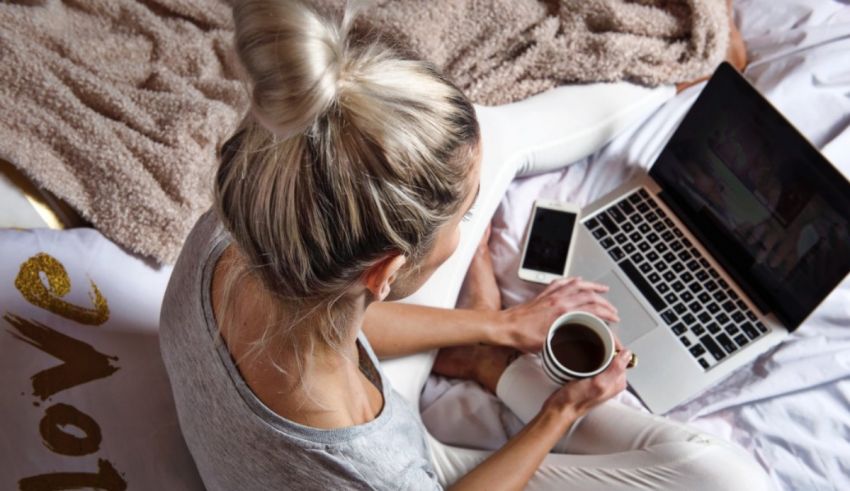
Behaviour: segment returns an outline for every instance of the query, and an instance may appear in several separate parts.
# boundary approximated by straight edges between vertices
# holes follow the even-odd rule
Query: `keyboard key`
[[[668,263],[673,263],[676,259],[675,255],[671,252],[667,252],[662,256],[664,260]]]
[[[716,334],[721,331],[721,330],[720,326],[716,323],[712,322],[706,325],[706,329],[712,334]]]
[[[644,257],[638,252],[635,252],[637,253],[632,254],[631,259],[635,264],[642,263],[640,262],[644,261]]]
[[[651,232],[651,228],[648,224],[644,223],[638,226],[638,230],[643,234],[647,234]]]
[[[725,334],[720,333],[716,338],[716,341],[720,344],[727,353],[730,354],[737,350],[738,346]]]
[[[631,204],[637,204],[641,202],[641,198],[639,194],[635,193],[628,196],[628,202]]]
[[[621,223],[621,228],[624,232],[629,233],[631,233],[634,229],[634,225],[630,222],[626,222],[622,224]]]
[[[609,237],[606,237],[600,241],[599,242],[602,247],[606,249],[608,249],[615,245],[615,243],[613,239]]]
[[[741,328],[746,335],[750,339],[754,339],[758,337],[759,333],[751,323],[748,322],[741,325]]]
[[[685,272],[680,275],[681,280],[687,283],[691,282],[694,278],[692,274],[688,272]]]
[[[755,321],[757,320],[757,316],[751,311],[748,310],[746,313],[747,317],[750,321]]]
[[[706,353],[706,352],[705,348],[701,345],[699,344],[695,344],[694,346],[689,349],[690,352],[694,357],[698,357]]]
[[[661,254],[665,253],[668,249],[668,247],[665,243],[661,242],[657,244],[655,248],[658,253]]]
[[[683,301],[688,302],[690,302],[694,298],[692,294],[690,292],[686,291],[680,291],[679,293]]]
[[[696,277],[700,282],[704,282],[710,278],[708,274],[705,270],[701,270],[696,273]]]
[[[663,232],[661,235],[662,239],[666,241],[667,242],[671,242],[675,239],[673,233],[668,230],[668,231]]]
[[[646,203],[641,203],[637,204],[636,209],[642,214],[646,214],[649,210],[650,209],[648,204]]]
[[[688,313],[682,317],[682,321],[687,325],[692,325],[696,323],[696,319],[695,318],[692,314]]]
[[[714,299],[718,302],[722,302],[728,298],[722,290],[719,290],[713,294]]]
[[[627,200],[622,200],[619,204],[619,206],[620,210],[624,212],[626,214],[630,214],[634,212],[634,208],[631,203]]]
[[[766,327],[762,322],[758,321],[755,324],[755,325],[759,332],[764,333],[768,332]]]
[[[627,241],[627,236],[623,233],[619,233],[614,236],[614,239],[618,244],[622,244]]]
[[[677,241],[670,243],[671,248],[674,252],[678,252],[679,251],[684,247],[681,242]]]
[[[675,225],[673,221],[669,218],[667,218],[665,217],[663,221],[664,221],[665,225],[666,225],[671,228],[674,228]]]
[[[736,303],[736,304],[742,311],[746,311],[748,310],[748,306],[746,304],[743,300],[738,300]]]
[[[676,293],[671,292],[664,295],[664,300],[668,303],[672,303],[676,302],[677,298],[675,294]]]
[[[703,358],[699,358],[698,361],[702,368],[704,369],[708,369],[709,367],[709,363]]]
[[[659,239],[658,235],[653,232],[647,236],[647,240],[651,243],[654,243],[658,241]]]
[[[655,264],[656,269],[660,272],[663,272],[668,269],[667,263],[660,261]]]
[[[653,212],[649,212],[645,217],[650,223],[652,223],[656,222],[659,218],[657,214]]]
[[[654,251],[649,251],[646,256],[648,261],[656,261],[659,259],[659,255]]]
[[[720,310],[720,306],[716,303],[712,302],[707,304],[707,309],[711,314],[715,314]]]
[[[599,226],[600,225],[597,219],[596,218],[592,218],[585,222],[585,224],[589,229],[593,229]]]
[[[688,239],[683,237],[682,242],[687,248],[691,248],[692,246],[692,242]]]
[[[680,259],[684,262],[685,262],[691,259],[691,254],[686,250],[682,250],[682,251],[678,253]]]
[[[625,215],[622,213],[618,207],[612,207],[607,210],[607,214],[613,219],[615,223],[623,223],[626,219]]]
[[[651,263],[647,262],[643,262],[645,263],[640,264],[639,268],[641,272],[646,274],[652,271],[652,267]]]
[[[650,303],[656,311],[662,311],[666,306],[664,299],[659,296],[646,281],[636,267],[627,259],[620,263],[621,269],[625,272],[632,282]],[[646,266],[648,263],[644,263]]]
[[[722,279],[718,279],[718,282],[723,289],[728,289],[729,287],[729,285],[724,279],[720,278]]]
[[[643,200],[649,199],[649,195],[647,191],[645,189],[641,188],[642,189],[639,189],[637,193],[640,197],[640,198],[645,199]]]
[[[662,221],[657,221],[653,226],[653,228],[656,232],[661,233],[665,231],[666,227]]]
[[[705,283],[705,287],[709,292],[713,292],[717,290],[718,286],[716,282],[712,280],[709,281]]]
[[[676,276],[672,271],[668,271],[662,274],[663,277],[666,281],[671,282],[675,280]]]
[[[594,230],[593,229],[592,234],[596,239],[600,239],[608,235],[606,230],[603,229],[605,228],[598,228]]]
[[[688,347],[691,345],[691,341],[686,337],[684,336],[680,336],[682,337],[679,337],[680,342],[686,347]]]
[[[684,271],[685,267],[682,263],[677,261],[678,262],[676,262],[672,264],[672,268],[675,272],[679,273],[683,271]]]
[[[636,249],[635,245],[629,242],[629,243],[624,244],[623,249],[627,254],[630,254],[636,250]]]
[[[674,235],[675,235],[680,238],[682,238],[684,234],[683,233],[679,228],[675,228],[673,229]]]
[[[699,269],[699,265],[697,260],[693,259],[686,264],[686,266],[689,270],[693,272],[698,270]]]
[[[709,271],[710,276],[715,279],[718,279],[720,275],[719,274],[714,268],[711,268]]]
[[[702,312],[697,315],[698,319],[701,323],[706,324],[710,322],[712,318],[711,317],[707,312]]]
[[[714,340],[709,335],[705,335],[698,339],[702,345],[710,352],[715,359],[719,361],[725,358],[726,354]]]
[[[729,300],[728,300],[722,304],[722,308],[728,313],[732,313],[735,309],[735,305],[733,301]]]
[[[644,220],[642,216],[638,213],[635,213],[631,215],[630,214],[629,218],[633,224],[637,225],[638,224],[642,223]]]
[[[742,347],[746,345],[749,341],[749,340],[746,336],[742,334],[738,334],[734,339],[737,344]]]
[[[647,252],[652,247],[646,242],[640,242],[638,245],[638,249],[642,252]],[[640,235],[638,235],[638,240],[640,239]],[[634,242],[634,238],[632,236],[633,240]],[[637,234],[637,232],[634,233]]]
[[[701,284],[697,282],[694,282],[689,285],[689,289],[694,293],[696,293],[700,292],[703,288]]]
[[[683,291],[684,287],[684,284],[679,281],[675,281],[671,286],[671,287],[674,291],[679,292]]]
[[[740,323],[744,321],[745,317],[743,313],[739,311],[737,311],[732,314],[732,318],[735,322]]]
[[[696,325],[691,328],[691,331],[696,335],[700,335],[704,333],[705,332],[705,328],[704,327],[700,325]]]
[[[681,303],[677,303],[673,308],[673,309],[676,313],[681,314],[686,313],[687,309],[685,305]]]
[[[670,325],[677,321],[678,320],[678,316],[672,311],[668,310],[661,314],[662,319],[669,325]],[[681,332],[676,332],[676,334],[681,334]],[[676,331],[674,327],[674,332]]]
[[[613,249],[609,250],[609,255],[616,261],[618,261],[622,259],[625,255],[623,251],[618,247],[614,247]]]
[[[657,284],[661,279],[660,275],[658,273],[654,272],[647,276],[648,281],[653,284]]]
[[[710,264],[706,259],[701,257],[699,260],[700,264],[702,267],[707,269],[710,268]]]
[[[730,335],[735,335],[735,334],[740,332],[738,326],[730,323],[724,328],[725,332],[726,332]]]
[[[647,201],[651,208],[656,209],[656,211],[659,207],[657,203],[656,203],[654,199],[651,199]]]
[[[702,292],[697,295],[697,297],[701,303],[707,306],[711,301],[711,297],[706,292]]]
[[[717,321],[722,324],[729,322],[729,316],[722,312],[716,316]]]
[[[666,293],[670,288],[669,287],[666,283],[662,283],[656,286],[657,291],[662,294]]]
[[[601,214],[597,216],[599,217],[600,222],[607,231],[611,234],[617,233],[618,229],[615,224],[607,214]]]

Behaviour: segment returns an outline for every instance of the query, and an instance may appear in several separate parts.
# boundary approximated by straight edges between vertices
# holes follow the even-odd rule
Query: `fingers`
[[[541,297],[545,296],[566,286],[571,285],[579,281],[581,281],[581,277],[568,277],[566,278],[562,278],[552,281],[537,297]]]

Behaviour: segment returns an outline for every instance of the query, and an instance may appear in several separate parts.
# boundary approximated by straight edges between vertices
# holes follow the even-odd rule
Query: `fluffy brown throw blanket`
[[[246,107],[246,97],[232,67],[229,48],[232,32],[229,7],[224,0],[20,0],[0,3],[0,157],[10,161],[46,189],[68,202],[107,236],[131,250],[162,262],[173,261],[197,216],[210,205],[212,176],[218,147],[234,129]],[[437,65],[479,104],[498,104],[517,100],[563,83],[626,80],[653,85],[687,80],[709,73],[725,54],[728,35],[725,0],[389,0],[370,6],[360,19],[359,26],[390,38]],[[339,12],[342,1],[316,0],[321,8]]]

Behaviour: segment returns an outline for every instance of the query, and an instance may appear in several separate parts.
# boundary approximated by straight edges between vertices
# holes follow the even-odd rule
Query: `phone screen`
[[[576,218],[576,214],[564,211],[537,207],[532,222],[525,255],[522,265],[522,269],[529,269],[559,275],[563,274],[571,241],[572,233]]]

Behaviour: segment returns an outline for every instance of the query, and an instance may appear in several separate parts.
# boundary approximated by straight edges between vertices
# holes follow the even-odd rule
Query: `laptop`
[[[608,298],[618,309],[621,322],[612,326],[624,345],[639,355],[640,364],[626,375],[631,389],[653,413],[664,413],[706,390],[775,346],[798,327],[850,271],[850,183],[729,64],[720,65],[647,174],[640,175],[582,210],[582,224],[577,233],[576,255],[584,260],[575,262],[568,273],[609,285]]]

